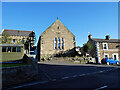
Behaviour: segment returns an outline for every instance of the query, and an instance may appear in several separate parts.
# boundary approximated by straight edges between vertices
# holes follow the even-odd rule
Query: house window
[[[109,54],[104,54],[104,58],[109,58]]]
[[[12,47],[12,52],[16,52],[16,47]]]
[[[103,50],[107,50],[108,48],[107,43],[103,43]]]
[[[62,37],[61,40],[59,36],[58,38],[54,38],[54,49],[61,50],[62,49],[63,51],[64,47],[64,41]]]
[[[57,28],[59,29],[59,25]]]
[[[60,50],[60,37],[58,37],[58,50]]]
[[[117,56],[115,54],[113,58],[116,60],[117,58]]]
[[[21,52],[21,47],[17,47],[17,52]]]
[[[54,38],[54,49],[57,49],[57,40],[58,39]]]
[[[6,47],[2,47],[2,52],[6,52]]]
[[[115,61],[117,59],[118,61],[118,53],[113,53],[112,56]]]
[[[11,52],[11,47],[8,47],[7,52]]]
[[[64,49],[64,45],[63,38],[61,39],[61,43],[62,51]]]
[[[15,43],[15,39],[13,39],[13,43]]]

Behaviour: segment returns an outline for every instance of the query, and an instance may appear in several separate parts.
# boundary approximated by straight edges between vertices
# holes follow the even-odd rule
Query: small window
[[[118,61],[119,56],[118,58],[118,53],[113,53],[112,56],[115,61],[117,59]]]
[[[7,52],[11,52],[11,47],[8,47]]]
[[[104,54],[104,58],[109,58],[109,54]]]
[[[109,49],[107,47],[107,43],[103,43],[103,49],[105,50]]]
[[[16,47],[12,47],[12,52],[16,52]]]
[[[105,55],[105,58],[108,58],[108,55]]]
[[[59,25],[57,28],[59,29]]]
[[[2,47],[2,52],[6,52],[6,47]]]
[[[17,47],[17,52],[21,52],[21,47]]]
[[[15,39],[13,39],[13,43],[15,43]]]
[[[117,56],[115,54],[114,57],[115,61],[117,58]]]

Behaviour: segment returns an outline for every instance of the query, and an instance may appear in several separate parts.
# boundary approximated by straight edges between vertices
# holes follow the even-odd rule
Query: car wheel
[[[115,63],[118,64],[119,64],[119,62]]]
[[[107,65],[110,65],[110,62],[107,62]]]

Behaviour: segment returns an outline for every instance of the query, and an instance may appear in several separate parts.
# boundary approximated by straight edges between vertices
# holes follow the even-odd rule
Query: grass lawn
[[[10,64],[0,64],[0,67],[13,67],[26,65],[30,65],[31,64],[23,63],[14,63]]]

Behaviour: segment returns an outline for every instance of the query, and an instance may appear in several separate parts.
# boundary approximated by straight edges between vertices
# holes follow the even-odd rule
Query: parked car
[[[117,59],[109,58],[104,58],[103,60],[102,58],[102,62],[101,60],[102,64],[108,64],[106,65],[113,64],[119,64],[120,63]]]

